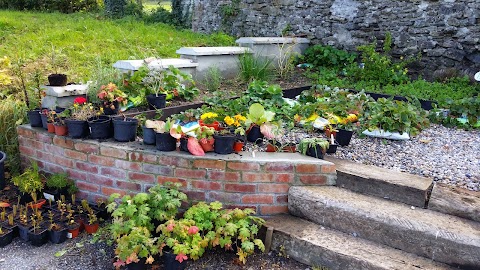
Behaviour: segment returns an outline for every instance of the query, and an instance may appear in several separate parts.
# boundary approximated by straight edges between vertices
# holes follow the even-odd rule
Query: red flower
[[[188,234],[193,235],[197,233],[198,233],[199,229],[197,226],[191,226],[188,230]]]
[[[86,103],[87,101],[87,99],[83,97],[78,97],[74,99],[74,104],[82,105]]]

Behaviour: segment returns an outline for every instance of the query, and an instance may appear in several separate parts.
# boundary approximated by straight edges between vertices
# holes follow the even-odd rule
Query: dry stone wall
[[[406,1],[364,0],[182,0],[183,11],[192,21],[193,31],[206,32],[225,31],[236,36],[278,36],[284,33],[307,36],[315,43],[328,44],[342,49],[353,50],[359,45],[383,39],[387,31],[392,33],[395,47],[393,53],[398,56],[402,55],[411,56],[421,54],[422,58],[416,69],[425,71],[430,76],[436,69],[453,67],[472,74],[480,69],[480,0],[436,0],[420,1],[410,0]]]

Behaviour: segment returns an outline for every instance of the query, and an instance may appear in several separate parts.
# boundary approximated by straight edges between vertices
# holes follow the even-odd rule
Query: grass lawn
[[[14,61],[19,58],[27,59],[27,65],[34,67],[40,67],[45,75],[52,72],[51,64],[52,46],[57,51],[56,55],[68,60],[59,71],[67,74],[73,80],[87,79],[93,71],[93,67],[97,66],[100,59],[102,65],[107,66],[121,59],[141,59],[149,57],[178,57],[174,52],[182,46],[206,46],[229,45],[233,44],[233,38],[221,34],[211,35],[198,34],[188,30],[179,30],[171,26],[162,24],[147,24],[133,18],[127,18],[119,20],[111,20],[95,14],[70,14],[9,11],[0,11],[0,57],[6,55]]]

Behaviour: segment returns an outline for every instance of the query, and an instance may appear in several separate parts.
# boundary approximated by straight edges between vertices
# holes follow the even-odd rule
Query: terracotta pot
[[[212,140],[207,140],[206,144],[201,142],[203,141],[199,140],[200,147],[201,146],[205,153],[206,152],[210,152],[214,151],[214,139],[210,139]]]
[[[76,224],[69,225],[68,228],[68,232],[70,235],[71,236],[67,238],[72,238],[72,239],[77,237],[79,233],[79,228],[80,228],[79,224],[75,223]]]
[[[284,146],[282,149],[282,152],[295,153],[296,151],[296,145],[286,145],[288,146]]]
[[[53,123],[47,123],[47,131],[50,133],[55,133],[55,127]]]
[[[99,223],[97,222],[91,225],[87,223],[84,224],[85,228],[85,230],[88,234],[92,234],[96,232],[97,231],[99,227]]]
[[[233,149],[234,147],[234,152],[238,152],[237,153],[243,150],[244,144],[244,142],[242,141],[236,141],[234,144]]]
[[[220,129],[220,123],[217,121],[216,121],[211,124],[206,124],[201,120],[199,120],[199,124],[200,126],[204,126],[208,127],[213,128],[217,131],[221,130]]]
[[[66,125],[54,125],[55,130],[55,134],[59,136],[66,136],[68,133],[68,129]]]

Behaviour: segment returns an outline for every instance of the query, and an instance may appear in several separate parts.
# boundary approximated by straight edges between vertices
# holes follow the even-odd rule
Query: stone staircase
[[[267,221],[267,228],[273,228],[272,249],[283,250],[292,258],[312,266],[322,266],[332,270],[341,269],[480,269],[480,194],[473,192],[457,192],[447,187],[433,184],[432,180],[412,175],[336,159],[327,159],[337,166],[337,186],[329,186],[291,187],[288,196],[289,215],[277,216]]]

